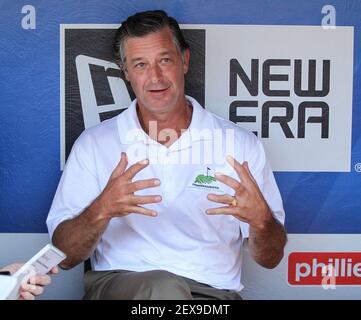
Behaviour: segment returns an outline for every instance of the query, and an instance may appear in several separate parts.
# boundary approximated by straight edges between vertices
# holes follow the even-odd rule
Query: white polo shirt
[[[136,114],[136,100],[121,114],[84,131],[74,144],[66,164],[47,219],[48,230],[51,236],[58,225],[63,221],[74,217],[82,213],[104,189],[112,172],[120,160],[121,152],[127,152],[129,165],[146,158],[150,159],[150,165],[138,173],[133,181],[152,178],[158,178],[161,182],[161,186],[143,190],[135,193],[141,195],[162,195],[162,202],[143,206],[158,211],[158,217],[151,217],[135,214],[111,219],[91,259],[93,270],[103,270],[122,269],[135,271],[164,270],[219,288],[240,291],[243,287],[241,282],[242,240],[248,236],[248,225],[229,215],[207,215],[204,210],[214,207],[223,206],[207,200],[207,193],[227,193],[233,196],[234,190],[212,178],[215,172],[220,172],[239,179],[235,171],[226,161],[225,157],[229,154],[233,155],[239,162],[248,161],[250,169],[270,207],[279,221],[284,222],[284,212],[281,198],[271,169],[266,159],[263,147],[255,135],[229,121],[220,118],[202,108],[195,99],[187,96],[188,101],[194,106],[190,127],[168,148],[151,139],[141,128]]]

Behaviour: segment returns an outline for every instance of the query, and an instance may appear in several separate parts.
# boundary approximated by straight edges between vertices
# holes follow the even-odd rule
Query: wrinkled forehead
[[[131,57],[132,59],[135,56],[142,56],[159,52],[174,52],[180,54],[180,50],[177,42],[170,28],[166,27],[158,31],[155,31],[142,36],[131,36],[126,38],[123,42],[122,53],[124,62]]]

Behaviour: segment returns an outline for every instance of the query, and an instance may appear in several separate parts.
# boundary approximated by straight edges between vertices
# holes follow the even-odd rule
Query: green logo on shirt
[[[210,189],[221,189],[217,186],[216,181],[216,179],[212,176],[208,175],[208,171],[210,170],[207,166],[207,173],[206,175],[202,174],[197,175],[192,185],[198,187],[200,187]]]
[[[196,184],[211,184],[211,183],[216,181],[214,177],[210,176],[206,176],[202,174],[201,174],[197,176],[194,182]]]

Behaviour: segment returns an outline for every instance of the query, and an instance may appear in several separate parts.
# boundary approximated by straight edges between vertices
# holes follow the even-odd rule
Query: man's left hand
[[[247,223],[254,228],[262,231],[266,226],[268,222],[272,221],[273,217],[270,209],[260,190],[256,181],[250,172],[247,161],[241,164],[231,156],[227,156],[227,161],[234,169],[239,177],[240,181],[226,175],[219,173],[214,174],[216,179],[232,188],[235,192],[234,196],[226,194],[224,195],[208,194],[207,198],[211,201],[218,203],[225,204],[226,206],[205,210],[207,214],[212,215],[222,214],[227,215],[232,215],[238,219]]]

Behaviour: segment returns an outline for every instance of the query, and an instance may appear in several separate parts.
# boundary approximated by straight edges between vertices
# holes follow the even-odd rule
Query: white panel
[[[257,101],[258,107],[237,108],[237,116],[256,116],[256,123],[239,123],[239,125],[257,132],[267,150],[274,171],[350,171],[352,113],[353,46],[353,27],[338,27],[333,30],[325,30],[320,26],[279,26],[207,25],[206,30],[206,83],[205,88],[207,109],[229,120],[229,105],[235,101]],[[325,97],[299,97],[294,91],[295,60],[302,60],[301,90],[308,89],[308,60],[316,60],[315,90],[322,90],[323,60],[330,60],[330,91]],[[279,123],[269,123],[269,137],[261,137],[262,117],[262,105],[268,101],[285,101],[292,104],[293,118],[288,124],[295,138],[286,138]],[[321,138],[321,123],[307,123],[307,118],[321,115],[320,109],[306,111],[305,138],[298,138],[298,112],[300,103],[307,101],[328,103],[329,111],[329,138]],[[250,78],[251,60],[258,59],[258,95],[252,96],[238,76],[236,96],[230,96],[230,59],[236,59]],[[289,66],[270,66],[271,73],[286,76],[286,81],[271,81],[270,90],[290,90],[290,96],[266,96],[261,88],[264,81],[263,64],[268,59],[289,59]],[[269,120],[274,116],[285,116],[285,109],[275,108],[270,111]]]
[[[253,261],[249,254],[248,248],[246,248],[243,264],[242,277],[242,281],[245,287],[241,292],[241,296],[245,299],[342,299],[360,299],[361,285],[337,285],[337,281],[334,289],[331,288],[325,289],[321,284],[317,286],[292,286],[288,284],[288,255],[293,252],[361,252],[361,235],[359,234],[296,234],[289,234],[284,257],[280,264],[274,269],[270,270],[263,268]]]

